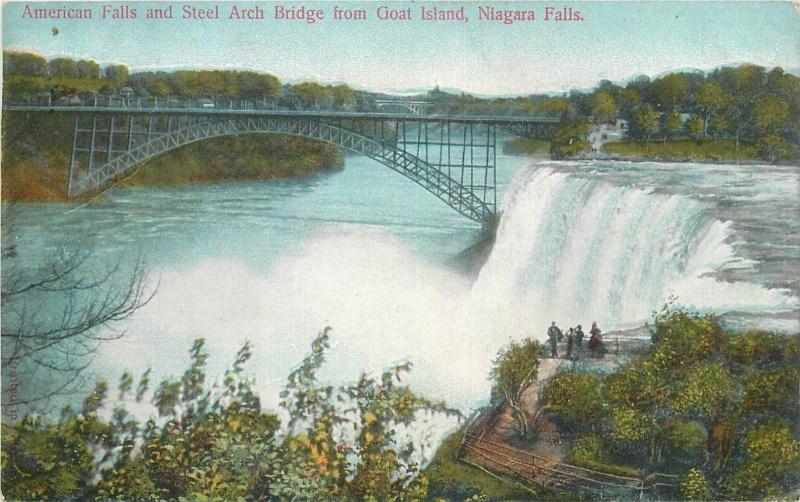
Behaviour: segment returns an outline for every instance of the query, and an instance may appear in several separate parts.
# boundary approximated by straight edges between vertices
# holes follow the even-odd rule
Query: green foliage
[[[540,155],[549,153],[550,149],[550,143],[544,140],[532,138],[514,138],[504,143],[503,148],[503,153],[514,155]]]
[[[49,74],[54,77],[78,77],[79,74],[76,62],[72,59],[60,57],[50,60],[48,64]]]
[[[683,100],[688,95],[688,81],[687,74],[683,73],[672,73],[654,81],[652,85],[652,91],[659,105],[664,109],[675,110],[681,105]]]
[[[31,53],[3,51],[3,75],[15,75],[31,77],[41,77],[47,75],[48,67],[47,61],[42,57]]]
[[[669,427],[666,432],[665,439],[667,445],[670,449],[670,457],[673,462],[692,465],[700,465],[704,459],[706,444],[708,433],[705,427],[699,421],[680,419],[676,419]]]
[[[678,387],[673,403],[674,409],[682,416],[716,417],[721,416],[732,408],[735,399],[734,392],[734,384],[731,373],[720,363],[713,363],[699,365],[691,369]]]
[[[665,116],[664,125],[664,140],[670,139],[674,137],[679,131],[681,126],[681,121],[680,114],[676,112],[672,112]]]
[[[777,369],[750,369],[744,376],[742,384],[743,385],[742,406],[745,412],[756,414],[773,415],[798,409],[797,396],[797,390],[800,386],[800,371],[795,367],[785,367]]]
[[[561,421],[592,421],[599,438],[581,440],[570,456],[586,465],[595,457],[603,464],[616,455],[630,466],[681,473],[693,468],[684,478],[682,488],[684,497],[691,499],[719,498],[750,499],[781,496],[799,481],[800,439],[796,431],[800,409],[798,400],[800,341],[797,336],[784,336],[755,331],[738,334],[725,333],[714,316],[694,314],[666,307],[655,314],[652,330],[653,344],[649,352],[624,365],[618,370],[591,384],[584,384],[567,374],[554,377],[552,387],[543,390],[542,398]],[[580,412],[581,400],[595,392],[588,411]],[[582,386],[584,390],[577,397],[570,394]],[[599,420],[593,420],[597,409],[603,410]]]
[[[191,144],[169,152],[152,160],[120,183],[124,185],[164,185],[184,183],[241,180],[268,180],[310,175],[341,166],[342,158],[337,148],[330,144],[294,136],[249,134],[216,138]],[[66,114],[31,114],[19,112],[3,113],[2,184],[2,199],[9,201],[66,201],[67,170],[62,167],[69,163],[69,153],[71,148],[73,120]]]
[[[128,81],[130,74],[128,67],[125,65],[108,65],[104,70],[104,77],[117,89],[123,87]]]
[[[707,81],[701,85],[697,93],[697,99],[698,103],[705,111],[708,116],[718,113],[731,105],[732,101],[732,96],[724,90],[720,84],[712,81]]]
[[[636,141],[624,141],[604,143],[603,148],[606,152],[623,157],[645,157],[672,161],[693,160],[697,161],[748,160],[756,160],[760,159],[757,147],[751,144],[741,144],[737,147],[735,140],[723,139],[712,142],[708,141],[698,144],[694,140],[674,139],[661,142],[650,142],[646,152],[644,145]]]
[[[293,98],[302,108],[315,108],[320,106],[327,95],[327,91],[324,86],[315,82],[304,82],[291,87]]]
[[[485,473],[458,460],[457,456],[462,437],[462,431],[456,431],[444,440],[437,450],[435,456],[422,473],[429,479],[429,486],[428,499],[454,501],[467,500],[471,498],[479,500],[483,498],[494,501],[505,500],[526,500],[530,498],[531,494],[517,485],[501,481]]]
[[[702,117],[698,115],[694,114],[688,119],[684,125],[686,135],[693,139],[699,143],[703,138],[705,134],[705,123]]]
[[[562,372],[549,379],[540,394],[540,404],[563,419],[569,428],[576,430],[586,430],[594,428],[603,416],[604,408],[600,376],[594,373],[584,372]]]
[[[656,433],[656,423],[652,416],[640,410],[633,408],[618,408],[611,411],[609,417],[609,427],[610,431],[608,438],[612,446],[616,451],[624,453],[635,453],[646,451],[647,445],[654,437]]]
[[[504,401],[510,409],[516,429],[520,435],[526,436],[530,428],[528,412],[522,405],[522,395],[536,379],[538,373],[539,359],[544,353],[544,346],[529,337],[519,341],[513,341],[499,351],[493,363],[490,375],[493,384],[492,393],[492,399],[496,401]]]
[[[13,499],[80,500],[240,500],[311,499],[418,500],[427,497],[428,483],[414,460],[414,444],[401,441],[396,431],[411,426],[421,416],[440,413],[458,415],[443,404],[425,399],[401,384],[401,378],[411,367],[398,364],[376,378],[364,374],[357,382],[337,389],[317,383],[316,374],[324,362],[330,334],[327,329],[314,340],[311,354],[290,374],[281,405],[289,412],[289,425],[282,435],[277,415],[262,411],[253,380],[243,372],[252,352],[248,342],[241,348],[220,384],[208,384],[206,373],[207,353],[203,339],[196,340],[189,351],[190,364],[179,378],[168,378],[156,386],[150,402],[158,415],[141,424],[125,407],[131,397],[141,401],[149,389],[150,369],[137,382],[128,372],[119,379],[117,404],[110,403],[107,383],[101,381],[87,397],[78,416],[67,410],[57,422],[27,417],[18,424],[3,424],[2,467],[4,495]]]
[[[595,434],[590,434],[579,438],[574,447],[570,449],[567,455],[567,462],[590,469],[620,476],[635,477],[641,476],[640,470],[629,466],[619,464],[609,455],[601,438]]]
[[[696,468],[691,468],[684,476],[681,480],[681,494],[684,500],[695,501],[699,501],[710,500],[712,493],[711,487],[702,472]]]
[[[551,156],[554,158],[562,158],[574,156],[589,149],[589,144],[586,140],[588,132],[588,122],[577,120],[571,120],[563,123],[555,133],[551,141]]]
[[[698,315],[679,310],[674,311],[664,308],[654,318],[654,330],[652,338],[657,356],[663,356],[664,363],[669,367],[676,367],[685,368],[709,357],[721,348],[724,342],[722,329],[714,315]]]
[[[94,415],[84,417],[75,416],[56,424],[48,423],[44,419],[27,416],[19,424],[2,424],[2,467],[3,493],[6,498],[13,500],[66,500],[85,496],[94,467],[90,445],[94,435],[103,432]]]
[[[600,122],[606,122],[612,118],[616,110],[616,107],[614,99],[608,92],[602,91],[598,91],[595,95],[593,100],[592,109],[593,114],[597,117]]]
[[[759,137],[757,144],[758,149],[763,158],[772,161],[776,161],[786,157],[790,150],[787,142],[781,135],[771,132]]]
[[[490,372],[495,396],[505,399],[511,399],[518,402],[523,392],[535,381],[538,373],[539,358],[544,354],[545,349],[539,342],[530,338],[526,338],[520,341],[512,341],[505,347],[499,350]]]
[[[777,498],[795,488],[800,480],[800,443],[785,421],[774,421],[757,427],[747,433],[744,451],[744,459],[735,469],[729,487],[731,496],[744,499],[765,498]]]
[[[760,131],[766,133],[772,133],[778,128],[785,125],[789,119],[789,109],[786,103],[779,97],[775,95],[768,94],[758,98],[753,105],[752,115],[754,126]]]
[[[81,60],[76,63],[76,67],[77,73],[80,78],[84,78],[97,79],[100,77],[100,69],[99,64],[92,60]]]
[[[637,138],[645,141],[645,149],[649,140],[659,131],[660,115],[648,104],[644,104],[637,109],[634,113],[630,125],[631,135]]]

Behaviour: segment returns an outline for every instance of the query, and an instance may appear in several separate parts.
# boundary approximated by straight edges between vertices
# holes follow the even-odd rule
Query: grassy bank
[[[435,457],[423,472],[429,478],[429,498],[443,498],[447,500],[464,500],[474,496],[483,496],[490,500],[526,500],[531,498],[531,493],[523,488],[499,480],[475,468],[460,462],[456,458],[461,438],[461,432],[456,432],[447,438],[438,449]]]
[[[550,151],[550,144],[548,141],[534,138],[524,138],[520,137],[505,142],[503,146],[503,153],[511,155],[549,155]]]
[[[725,139],[714,141],[704,141],[699,144],[693,140],[650,141],[646,146],[644,142],[631,141],[611,142],[603,145],[603,150],[610,154],[619,156],[663,160],[731,161],[752,161],[763,162],[759,157],[757,149],[754,145],[741,143],[737,146],[734,140]]]
[[[342,166],[342,159],[336,147],[320,142],[292,136],[269,134],[251,134],[216,138],[190,144],[167,153],[152,160],[122,181],[119,185],[168,185],[186,183],[250,180],[268,180],[304,176]]]
[[[325,143],[292,136],[268,134],[250,134],[216,138],[187,145],[153,159],[122,181],[122,185],[161,185],[220,181],[265,180],[303,176],[342,166],[342,157],[336,147]],[[7,201],[28,201],[51,202],[65,201],[72,139],[73,115],[61,113],[12,113],[3,115],[2,184],[2,200]]]
[[[505,481],[492,476],[483,471],[459,461],[457,455],[463,432],[457,431],[445,439],[437,451],[435,456],[423,472],[428,479],[428,498],[434,500],[460,501],[465,500],[531,500],[534,496],[537,500],[558,502],[583,500],[579,497],[544,487],[537,487],[535,496],[529,491],[509,478]]]

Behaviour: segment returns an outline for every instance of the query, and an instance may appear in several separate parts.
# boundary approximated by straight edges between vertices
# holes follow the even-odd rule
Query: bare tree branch
[[[4,208],[2,232],[2,281],[0,298],[2,314],[1,334],[4,377],[9,370],[9,361],[16,360],[14,372],[48,384],[34,390],[27,388],[24,396],[10,394],[4,381],[3,404],[7,406],[27,405],[74,392],[81,387],[83,375],[89,368],[100,343],[122,337],[125,333],[119,325],[151,301],[158,289],[149,285],[144,261],[139,256],[130,270],[124,270],[119,263],[97,270],[90,250],[75,244],[64,243],[38,266],[31,266],[24,261],[16,242],[15,219],[9,208]]]

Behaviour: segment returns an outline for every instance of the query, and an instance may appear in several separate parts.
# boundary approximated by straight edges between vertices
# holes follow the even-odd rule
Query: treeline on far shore
[[[777,67],[769,69],[752,63],[717,68],[709,72],[679,71],[651,78],[643,74],[622,84],[604,80],[591,90],[575,90],[558,95],[546,94],[496,98],[484,98],[437,88],[406,98],[425,101],[428,114],[529,115],[561,117],[563,126],[545,143],[538,139],[520,139],[506,146],[509,153],[536,154],[546,153],[555,158],[582,156],[592,151],[588,133],[593,125],[616,124],[620,141],[607,142],[601,147],[606,155],[634,158],[657,158],[665,160],[685,160],[764,161],[778,163],[796,163],[800,158],[800,78]],[[346,84],[326,85],[315,82],[283,83],[277,76],[251,71],[218,70],[132,71],[123,64],[101,65],[92,60],[61,57],[49,59],[31,53],[3,51],[4,99],[8,101],[41,98],[61,103],[78,104],[97,98],[112,97],[149,101],[198,99],[251,101],[266,107],[325,110],[375,111],[385,94],[354,89]]]

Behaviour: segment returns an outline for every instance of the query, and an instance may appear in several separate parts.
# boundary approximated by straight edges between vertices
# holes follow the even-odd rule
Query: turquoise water
[[[725,314],[731,322],[789,331],[798,330],[798,173],[796,168],[600,162],[563,163],[498,156],[498,182],[503,211],[495,249],[477,276],[466,277],[449,262],[479,236],[480,228],[407,179],[367,158],[347,157],[344,170],[301,180],[111,189],[99,200],[88,205],[32,204],[15,207],[16,263],[33,265],[67,241],[92,250],[91,267],[98,270],[112,263],[130,264],[139,255],[146,260],[152,285],[159,284],[155,298],[124,325],[126,337],[102,345],[92,366],[93,375],[116,379],[122,371],[153,368],[156,377],[180,373],[193,338],[206,337],[212,356],[209,361],[211,376],[218,377],[245,339],[253,342],[255,355],[250,368],[258,382],[265,405],[272,408],[288,373],[301,359],[314,335],[326,326],[332,326],[332,347],[323,378],[332,382],[355,379],[361,371],[377,371],[403,359],[413,362],[412,387],[466,409],[483,403],[489,392],[488,372],[493,356],[509,339],[527,336],[543,337],[551,318],[566,326],[598,320],[604,329],[639,325],[672,294],[689,307]]]

